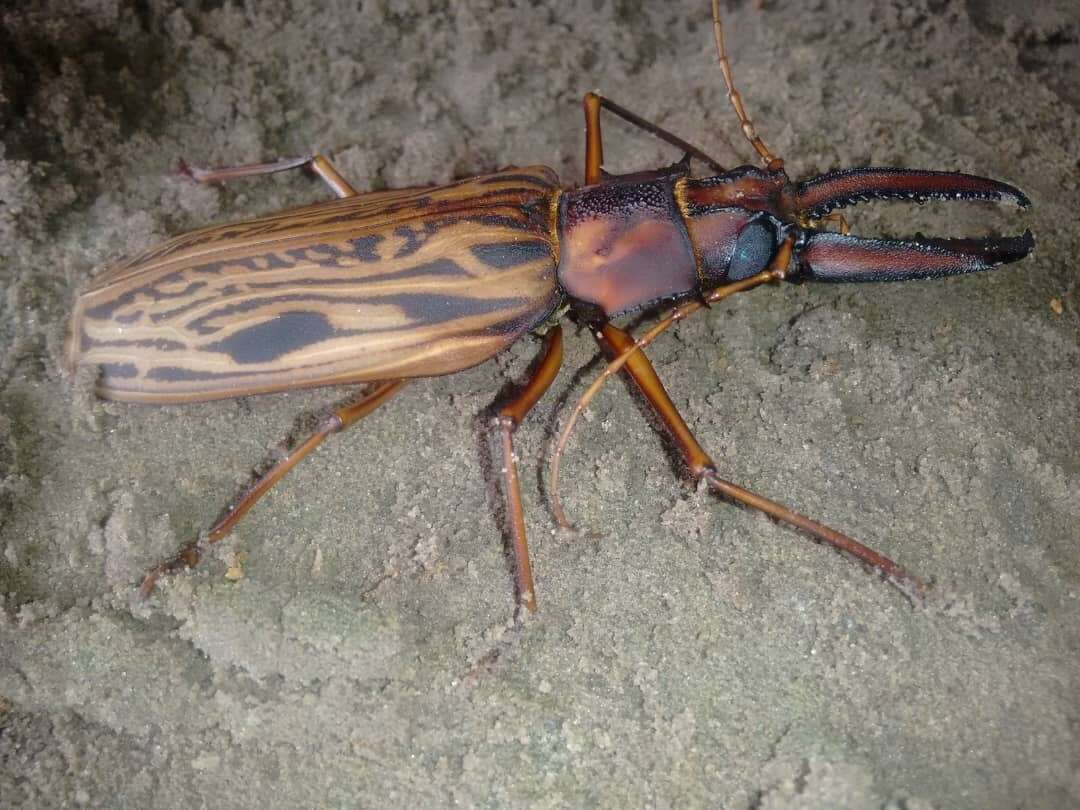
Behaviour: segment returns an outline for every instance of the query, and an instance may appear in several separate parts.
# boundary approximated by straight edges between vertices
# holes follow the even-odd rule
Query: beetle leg
[[[323,180],[340,199],[359,195],[356,190],[336,169],[324,156],[316,154],[304,157],[283,159],[274,162],[208,169],[189,166],[185,161],[180,162],[179,173],[199,183],[216,183],[239,178],[269,174],[300,168],[308,168]]]
[[[665,426],[695,480],[704,480],[716,491],[730,499],[763,512],[773,518],[789,524],[877,569],[912,598],[920,601],[925,591],[925,585],[892,560],[851,538],[766,498],[718,477],[714,462],[696,439],[667,393],[661,381],[644,353],[639,350],[629,355],[624,368]],[[594,333],[601,346],[613,355],[620,355],[635,344],[630,335],[608,323],[600,333]]]
[[[562,333],[561,326],[556,325],[547,332],[539,361],[526,385],[513,399],[498,410],[493,425],[501,446],[503,488],[507,506],[507,518],[514,569],[515,587],[519,604],[523,605],[531,612],[535,612],[537,607],[526,536],[524,514],[513,446],[512,434],[554,381],[563,360]]]
[[[144,599],[151,593],[158,578],[163,574],[194,567],[199,561],[207,546],[222,540],[259,500],[296,465],[330,435],[342,431],[383,404],[404,386],[405,379],[373,383],[357,401],[330,411],[321,421],[315,432],[258,478],[210,529],[203,537],[183,547],[178,554],[150,571],[138,590]]]
[[[599,94],[590,92],[583,99],[586,122],[586,159],[585,184],[590,185],[601,182],[603,158],[600,112],[603,107],[619,117],[682,150],[689,155],[702,161],[719,174],[725,171],[722,165],[703,151],[654,123],[643,118]]]

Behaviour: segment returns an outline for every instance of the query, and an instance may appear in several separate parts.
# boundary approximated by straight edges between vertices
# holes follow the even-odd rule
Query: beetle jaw
[[[1018,261],[1028,256],[1034,248],[1034,237],[1028,229],[1021,236],[978,239],[945,239],[927,238],[907,240],[871,239],[823,231],[803,231],[795,247],[795,268],[789,276],[792,280],[805,280],[837,282],[902,281],[964,274],[988,270],[1000,265]]]
[[[1019,236],[950,239],[919,236],[908,240],[866,238],[809,227],[815,220],[835,216],[832,212],[864,201],[893,200],[921,203],[931,200],[1009,202],[1026,209],[1031,203],[1018,188],[995,180],[961,173],[877,168],[861,168],[830,173],[786,187],[784,195],[785,207],[800,224],[794,252],[795,266],[790,279],[839,282],[902,281],[979,272],[1026,258],[1034,249],[1036,240],[1029,229]]]

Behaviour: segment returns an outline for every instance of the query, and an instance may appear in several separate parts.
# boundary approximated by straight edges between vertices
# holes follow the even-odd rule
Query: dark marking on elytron
[[[467,210],[474,197],[470,196],[462,198],[454,197],[447,199],[437,200],[427,193],[431,188],[420,188],[414,193],[419,196],[408,196],[381,204],[375,210],[380,218],[389,218],[401,212],[415,211],[418,216],[429,216],[432,212],[448,208],[459,208]],[[325,225],[358,222],[369,219],[373,212],[371,205],[362,203],[358,206],[354,202],[350,205],[347,201],[345,206],[339,213],[335,211],[318,219],[316,224]],[[441,187],[441,192],[468,181],[461,181],[450,186]]]
[[[150,369],[145,376],[147,380],[158,380],[166,382],[207,381],[222,379],[230,379],[255,376],[266,372],[252,371],[245,372],[241,371],[218,372],[196,371],[188,368],[168,366],[157,366]]]
[[[386,205],[379,213],[388,216],[394,216],[414,210],[416,217],[430,217],[437,213],[467,212],[478,207],[494,208],[499,207],[513,208],[518,207],[526,200],[538,200],[546,198],[550,192],[546,189],[528,188],[511,188],[507,189],[495,189],[463,198],[457,198],[434,200],[424,209],[417,209],[413,200],[404,200]],[[345,216],[345,220],[353,218]]]
[[[139,296],[144,296],[155,302],[189,296],[199,289],[206,287],[206,282],[191,282],[183,289],[175,293],[163,292],[157,287],[184,280],[181,272],[177,271],[157,279],[154,283],[130,290],[85,311],[85,316],[92,319],[108,320],[113,319],[118,311],[136,301]]]
[[[311,225],[315,226],[327,226],[354,223],[363,226],[370,224],[373,211],[367,208],[357,210],[347,209],[342,212],[321,218]],[[404,203],[388,203],[378,208],[376,213],[382,217],[386,215],[387,219],[393,213],[400,210],[406,210],[414,208],[411,200]]]
[[[425,277],[448,277],[467,278],[473,275],[454,260],[443,258],[409,267],[401,271],[363,277],[363,283],[387,281]]]
[[[213,335],[223,327],[211,325],[211,321],[226,321],[233,315],[283,303],[384,306],[396,306],[417,324],[439,324],[465,317],[488,314],[504,309],[513,311],[529,304],[529,299],[522,297],[489,299],[451,296],[429,293],[403,293],[379,296],[351,296],[297,293],[243,301],[223,306],[188,323],[187,328],[201,335]],[[407,330],[412,325],[365,329],[364,334]]]
[[[138,376],[138,371],[136,366],[132,363],[103,363],[99,365],[102,378],[113,378],[130,379]]]
[[[457,222],[472,223],[494,227],[501,227],[519,231],[530,231],[531,228],[528,222],[517,218],[492,214],[487,215],[465,216],[453,221],[455,225]]]
[[[140,309],[128,314],[119,314],[115,316],[116,322],[125,325],[133,324],[139,321],[144,315],[144,311]]]
[[[425,210],[415,212],[415,218],[435,223],[439,228],[463,222],[483,223],[488,217],[495,224],[520,230],[527,227],[521,218],[506,215],[469,213],[476,211],[477,207],[492,209],[520,209],[523,197],[533,200],[546,198],[546,193],[531,189],[520,189],[516,198],[507,196],[507,190],[499,190],[487,193],[494,199],[484,200],[482,196],[473,196],[463,199],[436,200]],[[381,213],[391,217],[406,213],[414,207],[407,202],[388,205]],[[442,219],[434,219],[437,215],[442,215]]]
[[[524,297],[487,299],[483,298],[457,297],[428,293],[403,293],[373,299],[372,303],[397,306],[414,322],[425,324],[435,324],[480,315],[485,315],[505,311],[509,314],[529,304],[529,299]]]
[[[221,300],[221,294],[213,294],[213,295],[194,300],[188,303],[170,310],[150,314],[150,319],[151,323],[160,323],[177,317],[187,312],[197,309],[202,306]],[[235,285],[229,285],[232,294],[239,291]]]
[[[473,245],[470,249],[474,256],[489,267],[500,269],[506,269],[544,259],[550,259],[551,253],[549,241],[536,239],[525,241],[507,241]]]
[[[358,334],[356,330],[336,330],[323,313],[307,311],[295,311],[277,314],[273,319],[242,329],[219,341],[205,346],[201,351],[228,354],[237,364],[268,363],[299,349],[335,338]]]
[[[546,198],[535,202],[522,204],[521,209],[528,219],[529,227],[526,229],[547,234],[550,230],[549,222],[551,214],[550,211],[550,201]]]
[[[223,297],[243,294],[252,290],[263,290],[279,288],[292,288],[305,285],[318,285],[341,284],[353,285],[421,278],[466,278],[472,276],[467,270],[451,259],[441,259],[435,261],[414,266],[397,272],[363,276],[326,279],[294,279],[277,282],[248,282],[242,285],[231,284],[222,288],[213,295],[194,300],[177,308],[150,314],[150,321],[155,324],[168,321],[209,304],[222,301]]]
[[[388,204],[378,210],[380,218],[391,219],[411,210],[415,211],[415,218],[434,223],[436,229],[463,223],[476,223],[510,228],[514,230],[529,230],[530,226],[524,219],[506,215],[486,214],[472,214],[466,213],[476,208],[477,202],[475,196],[459,200],[436,200],[425,210],[416,210],[412,200]],[[327,219],[324,224],[338,224],[356,222],[363,227],[371,226],[370,211],[348,213]],[[521,201],[508,199],[494,203],[490,207],[515,208],[520,209]],[[534,199],[543,195],[533,189],[530,195]],[[441,215],[440,219],[433,218]]]
[[[204,263],[191,268],[194,273],[218,275],[226,268],[240,268],[252,272],[260,272],[293,269],[301,262],[311,262],[320,266],[341,266],[341,259],[350,255],[334,245],[322,244],[308,247],[291,249],[286,251],[292,260],[285,258],[282,254],[274,252]],[[379,261],[377,253],[373,258],[355,251],[354,256],[362,261]],[[316,258],[306,254],[310,250],[326,252],[330,258]],[[377,241],[383,237],[368,237]],[[363,240],[348,240],[353,243]]]
[[[241,268],[250,272],[265,271],[292,268],[294,264],[287,261],[279,254],[272,252],[264,254],[241,257],[204,263],[191,268],[194,273],[217,275],[227,268]]]
[[[309,262],[321,267],[333,267],[338,268],[343,266],[341,260],[349,255],[336,245],[325,243],[287,249],[285,253],[300,262]]]
[[[278,253],[274,252],[251,256],[250,259],[242,263],[242,266],[247,267],[253,271],[260,272],[288,269],[294,266]],[[242,262],[236,262],[238,265]]]
[[[404,240],[404,244],[395,252],[393,258],[397,259],[404,258],[418,251],[439,229],[436,222],[428,220],[424,222],[422,231],[407,225],[400,226],[394,229],[393,234]]]
[[[352,286],[391,281],[397,281],[420,278],[469,278],[473,276],[458,263],[450,259],[440,259],[412,266],[398,271],[354,277],[346,276],[335,278],[299,278],[273,282],[250,282],[245,286],[252,290],[262,290],[282,288],[289,288],[308,285],[347,285]]]
[[[383,241],[385,237],[379,233],[371,236],[353,238],[346,241],[353,247],[353,256],[360,261],[366,263],[377,262],[381,260],[380,256],[377,249],[378,244]]]
[[[185,289],[175,293],[164,293],[154,287],[181,281],[186,270],[167,274],[149,285],[125,292],[86,311],[85,316],[92,319],[109,320],[120,310],[134,302],[139,295],[145,295],[155,302],[175,298],[188,297],[205,286],[205,282],[191,282]],[[365,262],[372,262],[380,260],[376,247],[384,236],[376,234],[347,240],[353,250],[348,254],[332,244],[315,245],[305,249],[293,249],[285,252],[298,261],[310,261],[320,266],[340,267],[342,258],[350,256]],[[438,229],[460,225],[475,224],[535,234],[538,224],[522,218],[497,214],[465,215],[455,217],[444,217],[437,221],[428,221],[424,226]],[[190,268],[200,273],[217,274],[227,267],[243,267],[250,270],[289,269],[295,266],[280,254],[271,252],[257,256],[203,263]],[[152,322],[159,322],[203,305],[206,300],[192,302],[167,313],[156,313],[151,316]],[[312,257],[308,251],[322,251],[326,256]]]
[[[234,259],[222,259],[218,261],[206,261],[201,265],[194,265],[191,269],[192,272],[199,273],[203,275],[219,275],[221,271],[228,267],[241,267],[247,270],[255,270],[255,256],[242,256]]]
[[[544,310],[523,311],[517,316],[487,325],[479,330],[461,333],[455,337],[465,339],[475,334],[482,336],[498,336],[519,334],[529,331],[548,318],[555,309],[560,299],[560,296],[552,296]]]
[[[154,349],[160,351],[178,351],[186,349],[186,344],[163,338],[99,340],[92,338],[84,333],[81,343],[84,350],[95,347],[122,348],[130,348],[128,347]]]
[[[195,265],[191,268],[192,272],[207,275],[219,275],[227,264],[240,264],[239,260],[231,262],[221,261],[207,262],[199,265]]]

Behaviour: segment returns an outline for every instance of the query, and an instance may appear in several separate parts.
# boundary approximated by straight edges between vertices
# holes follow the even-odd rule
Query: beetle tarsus
[[[148,598],[153,591],[158,581],[162,575],[170,574],[182,569],[194,568],[202,558],[201,540],[190,543],[182,548],[174,557],[157,566],[147,573],[140,586],[138,592],[139,597],[144,600]]]
[[[871,548],[848,536],[760,495],[719,477],[715,469],[711,467],[700,476],[714,490],[730,500],[758,510],[776,520],[788,524],[876,569],[888,580],[915,602],[922,604],[928,586],[892,560]]]

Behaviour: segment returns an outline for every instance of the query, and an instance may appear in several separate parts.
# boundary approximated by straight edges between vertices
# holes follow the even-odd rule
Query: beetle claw
[[[873,239],[820,231],[805,233],[795,251],[798,267],[794,278],[821,281],[841,282],[900,281],[947,276],[987,270],[1001,264],[1018,261],[1026,257],[1034,248],[1034,237],[1029,230],[1019,237],[992,237],[984,239],[949,239],[927,238],[907,240]]]
[[[1022,208],[1030,207],[1030,201],[1024,193],[1012,185],[987,178],[962,173],[891,168],[867,167],[834,171],[797,183],[791,198],[791,204],[794,209],[813,219],[821,219],[834,210],[873,200],[894,200],[920,203],[932,200],[979,200],[997,202],[1011,202]]]
[[[1025,258],[1036,246],[1030,230],[1017,237],[993,237],[982,239],[949,239],[922,237],[905,240],[865,238],[804,227],[794,250],[798,269],[793,278],[821,281],[900,281],[977,272]],[[862,202],[876,200],[898,200],[922,203],[931,200],[976,200],[1013,203],[1024,209],[1030,205],[1029,199],[1018,189],[1006,183],[963,173],[881,168],[861,168],[828,173],[796,184],[787,202],[803,221],[818,221],[837,216],[832,211]]]

